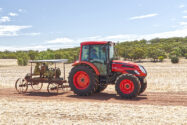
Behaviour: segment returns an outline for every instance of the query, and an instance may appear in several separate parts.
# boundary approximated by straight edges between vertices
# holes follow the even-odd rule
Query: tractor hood
[[[135,63],[127,61],[113,60],[112,63],[112,71],[115,72],[121,72],[123,74],[128,73],[133,74],[137,76],[143,76],[143,77],[147,76],[147,72],[144,67]]]
[[[132,62],[126,61],[117,60],[113,60],[112,63],[113,64],[120,64],[124,65],[135,68],[136,67],[138,67],[138,64]]]

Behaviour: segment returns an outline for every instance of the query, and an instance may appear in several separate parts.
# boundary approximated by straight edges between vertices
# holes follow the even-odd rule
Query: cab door
[[[89,62],[93,63],[98,69],[100,73],[100,75],[107,75],[107,46],[103,44],[99,44],[101,45],[90,45],[89,52]]]

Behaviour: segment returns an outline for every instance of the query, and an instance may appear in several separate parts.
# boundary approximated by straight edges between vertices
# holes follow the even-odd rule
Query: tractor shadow
[[[54,96],[61,95],[65,94],[66,92],[55,94],[51,94],[47,92],[43,92],[39,91],[35,92],[37,91],[30,91],[32,92],[28,92],[23,95],[26,96],[33,96],[37,97],[35,96],[42,97],[50,97]]]
[[[98,100],[102,101],[103,100],[104,101],[112,99],[117,100],[124,100],[122,101],[126,100],[133,101],[138,101],[142,100],[147,99],[147,95],[143,94],[144,95],[139,95],[138,97],[131,99],[124,99],[119,96],[115,94],[105,93],[104,92],[100,93],[94,94],[90,96],[83,96],[73,95],[69,95],[66,97],[75,98],[81,99],[85,100],[83,99],[90,100]]]

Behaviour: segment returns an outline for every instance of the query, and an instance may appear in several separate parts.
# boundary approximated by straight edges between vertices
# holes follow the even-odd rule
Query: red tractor
[[[115,55],[114,46],[115,44],[109,41],[91,41],[87,42],[82,42],[80,51],[79,60],[74,63],[69,75],[68,82],[69,80],[69,85],[72,91],[76,94],[82,96],[86,96],[103,91],[107,86],[109,84],[115,84],[115,88],[118,94],[123,98],[133,98],[144,92],[147,86],[147,82],[145,78],[147,75],[147,73],[144,67],[140,65],[130,62],[125,61],[115,60]]]

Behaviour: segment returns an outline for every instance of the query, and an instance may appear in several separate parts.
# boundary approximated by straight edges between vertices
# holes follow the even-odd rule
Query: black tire
[[[141,86],[139,94],[143,93],[146,89],[147,87],[147,81],[144,77],[144,79],[140,79]]]
[[[121,75],[116,79],[115,84],[115,88],[118,94],[123,98],[129,99],[132,98],[137,97],[139,93],[141,85],[140,86],[140,82],[139,79],[135,76],[131,74],[123,74]],[[123,83],[122,81],[124,80],[129,80],[131,82],[132,86],[129,88],[133,88],[130,90],[128,91],[130,92],[123,92],[120,87],[122,87],[119,85]],[[130,86],[126,87],[128,88]]]
[[[98,77],[94,71],[93,69],[88,66],[84,65],[80,65],[73,67],[70,72],[69,75],[68,79],[69,85],[72,91],[76,94],[80,96],[87,96],[93,94],[96,90],[98,86]],[[74,81],[74,75],[78,72],[80,71],[83,71],[84,72],[88,75],[89,79],[89,83],[87,87],[83,89],[80,89],[75,86]]]
[[[101,92],[107,88],[107,87],[106,83],[105,85],[98,85],[98,87],[95,92],[96,93],[97,93]]]

